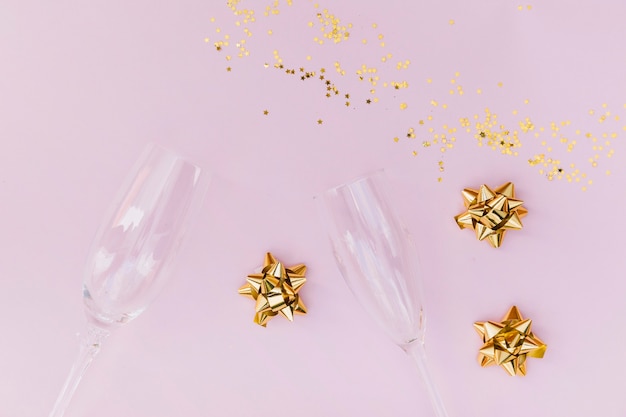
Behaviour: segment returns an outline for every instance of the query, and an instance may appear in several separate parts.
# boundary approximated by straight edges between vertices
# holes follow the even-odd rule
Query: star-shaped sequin
[[[487,240],[492,247],[497,248],[501,245],[507,230],[522,230],[521,218],[527,214],[527,210],[522,207],[523,201],[516,199],[513,183],[509,182],[492,190],[487,185],[483,185],[477,190],[467,188],[462,191],[466,211],[454,218],[461,229],[470,228],[474,230],[478,240]]]
[[[280,314],[292,322],[295,314],[306,314],[307,310],[298,293],[306,281],[305,275],[306,267],[303,263],[290,267],[286,267],[271,254],[267,252],[261,273],[248,275],[247,282],[239,289],[238,293],[256,300],[254,322],[264,327],[276,315]]]
[[[496,364],[501,366],[510,375],[526,375],[526,361],[527,357],[543,358],[547,347],[531,330],[532,321],[528,319],[523,319],[517,307],[513,305],[500,322],[487,321],[474,323],[474,327],[481,336],[484,344],[479,351],[479,363],[484,367]]]

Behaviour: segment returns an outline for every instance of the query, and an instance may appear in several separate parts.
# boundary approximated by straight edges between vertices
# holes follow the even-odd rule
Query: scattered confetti
[[[403,143],[400,139],[413,140],[419,136],[422,147],[443,157],[445,153],[455,148],[457,140],[474,140],[477,146],[506,156],[519,157],[549,181],[562,180],[579,185],[585,190],[594,183],[587,173],[604,171],[607,176],[612,172],[607,169],[598,169],[606,159],[612,158],[615,153],[611,140],[618,138],[618,132],[626,130],[626,124],[617,125],[621,117],[606,103],[589,107],[587,122],[576,118],[577,128],[568,119],[535,125],[530,98],[523,98],[514,109],[476,108],[479,94],[481,104],[494,92],[493,87],[467,86],[475,94],[466,94],[458,70],[442,84],[440,79],[426,78],[429,97],[408,92],[411,84],[420,84],[407,71],[412,61],[405,56],[396,56],[387,50],[384,30],[375,22],[368,27],[347,22],[318,3],[300,3],[297,7],[309,8],[310,17],[302,23],[302,30],[311,33],[311,48],[333,48],[334,44],[344,43],[361,48],[366,52],[362,62],[357,63],[346,60],[345,49],[337,53],[332,72],[314,64],[314,49],[302,49],[301,62],[285,62],[276,48],[272,57],[261,57],[263,68],[272,68],[294,83],[307,82],[318,86],[320,98],[329,106],[339,98],[339,106],[356,110],[368,106],[375,108],[384,103],[382,108],[405,112],[406,117],[412,117],[416,128],[410,127],[403,136],[402,130],[390,134],[395,143]],[[205,44],[229,62],[226,72],[233,72],[239,59],[249,58],[251,54],[247,41],[258,33],[267,34],[266,43],[277,36],[271,27],[265,26],[255,32],[257,19],[267,19],[268,23],[280,17],[282,8],[295,6],[293,0],[275,1],[256,9],[241,6],[244,0],[227,0],[227,5],[233,13],[232,26],[210,17],[212,36],[203,38]],[[568,160],[570,154],[586,152],[587,162],[575,164]],[[347,78],[358,81],[362,87],[345,92]],[[453,123],[440,112],[454,112],[457,121]],[[442,174],[446,171],[443,160],[437,161],[437,173]],[[519,11],[531,11],[532,5],[517,5]],[[385,89],[394,91],[393,99],[385,94]],[[504,83],[500,81],[494,83],[498,89],[504,88]],[[410,109],[406,100],[409,96],[413,100]],[[455,19],[448,19],[448,25],[455,25]],[[413,156],[418,156],[418,151],[410,150]],[[317,124],[322,126],[323,120],[319,117]],[[388,100],[397,100],[392,107]],[[444,179],[440,175],[436,180],[440,182]],[[473,105],[475,110],[467,114]]]

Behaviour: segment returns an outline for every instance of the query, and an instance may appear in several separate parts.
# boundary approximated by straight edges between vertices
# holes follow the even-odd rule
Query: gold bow
[[[470,228],[474,230],[478,240],[487,240],[494,249],[501,245],[507,230],[522,230],[521,218],[527,214],[527,210],[522,207],[523,201],[516,199],[513,183],[509,182],[493,190],[486,185],[482,185],[479,190],[465,188],[462,193],[466,211],[454,218],[461,229]]]
[[[526,360],[528,356],[538,358],[543,358],[547,347],[539,338],[532,333],[531,328],[532,321],[528,319],[523,319],[517,307],[512,306],[500,323],[490,321],[474,323],[474,328],[482,337],[484,343],[479,352],[479,363],[484,367],[495,364],[500,365],[510,375],[526,375]]]
[[[306,281],[305,275],[306,267],[303,263],[290,267],[286,267],[268,252],[265,257],[262,273],[248,275],[246,284],[239,288],[238,293],[256,300],[254,322],[266,328],[268,321],[278,314],[282,315],[290,321],[293,321],[294,314],[306,314],[307,310],[298,293]]]

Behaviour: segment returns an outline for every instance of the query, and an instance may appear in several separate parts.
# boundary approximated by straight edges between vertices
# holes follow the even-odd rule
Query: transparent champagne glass
[[[401,227],[386,198],[386,180],[382,170],[326,191],[318,200],[318,205],[328,231],[337,263],[346,283],[358,301],[371,317],[389,336],[399,346],[412,358],[426,387],[436,416],[447,417],[447,412],[429,371],[424,344],[424,314],[420,278],[417,266],[415,250],[407,232]]]
[[[179,247],[189,219],[200,203],[208,185],[208,175],[199,168],[170,151],[155,145],[149,145],[139,159],[119,192],[118,196],[97,232],[87,261],[83,284],[83,300],[87,318],[86,329],[81,335],[79,353],[49,417],[59,417],[63,416],[78,385],[85,372],[99,351],[101,344],[114,329],[140,315],[156,297],[170,274],[173,259]]]

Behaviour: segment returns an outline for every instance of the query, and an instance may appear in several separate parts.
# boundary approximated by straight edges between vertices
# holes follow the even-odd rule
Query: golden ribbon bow
[[[465,188],[462,193],[466,209],[464,213],[458,215],[454,218],[461,229],[470,228],[474,230],[478,240],[487,240],[492,247],[496,248],[500,246],[507,230],[518,230],[522,228],[521,218],[527,214],[527,210],[522,207],[523,201],[516,199],[513,183],[509,182],[493,190],[486,185],[482,185],[479,190]]]
[[[547,347],[539,338],[532,333],[531,328],[532,321],[528,319],[523,319],[517,307],[512,306],[500,323],[490,321],[474,323],[474,328],[482,337],[484,343],[479,352],[479,363],[484,367],[495,364],[500,365],[510,375],[526,375],[526,360],[528,356],[538,358],[543,358]]]
[[[261,273],[248,275],[246,284],[239,288],[238,293],[256,300],[254,322],[266,328],[268,321],[279,314],[292,321],[295,314],[306,314],[307,310],[298,293],[306,281],[305,275],[306,267],[303,263],[290,267],[286,267],[269,252],[266,255]]]

